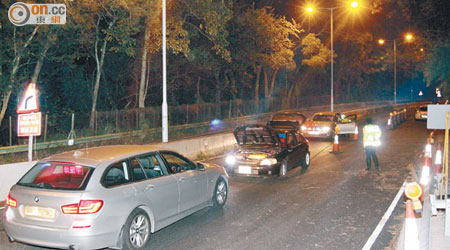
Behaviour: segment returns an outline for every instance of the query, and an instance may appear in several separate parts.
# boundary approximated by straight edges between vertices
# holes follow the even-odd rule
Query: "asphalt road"
[[[230,190],[227,203],[223,209],[204,209],[152,235],[151,242],[151,249],[231,249],[322,249],[326,250],[361,249],[364,245],[388,208],[403,183],[410,174],[409,164],[418,159],[423,149],[427,131],[425,122],[417,122],[411,119],[394,130],[386,131],[384,124],[388,114],[379,114],[374,117],[376,122],[381,125],[383,131],[382,144],[378,151],[381,171],[366,171],[365,158],[361,138],[357,141],[346,139],[340,141],[341,154],[332,154],[328,152],[332,147],[332,142],[324,140],[311,140],[312,165],[304,172],[300,168],[289,171],[287,179],[271,178],[256,178],[230,177]],[[404,213],[404,203],[400,200],[391,217],[371,249],[393,249],[402,226]],[[9,243],[0,222],[0,249],[43,249],[18,243]],[[224,163],[224,156],[208,161],[219,164]]]

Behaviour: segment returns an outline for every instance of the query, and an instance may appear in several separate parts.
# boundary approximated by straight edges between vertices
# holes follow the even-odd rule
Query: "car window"
[[[296,140],[297,138],[298,143],[302,143],[306,142],[306,139],[300,134],[295,134],[296,136]]]
[[[102,182],[105,187],[111,187],[124,184],[130,182],[130,177],[128,171],[127,162],[125,161],[121,161],[123,162],[116,163],[111,166],[107,169]]]
[[[157,155],[148,155],[146,156],[142,156],[137,159],[140,164],[142,167],[148,179],[149,178],[155,178],[163,175],[167,175],[169,173],[162,162],[161,158]]]
[[[425,107],[420,107],[419,110],[422,111],[427,111],[427,106]]]
[[[287,144],[288,148],[290,148],[295,147],[298,143],[296,138],[294,134],[292,133],[288,133],[287,136]]]
[[[49,162],[47,163],[38,163],[28,172],[23,176],[17,184],[23,186],[33,187],[47,189],[57,189],[78,190],[82,190],[84,189],[93,170],[93,168],[69,163]]]
[[[166,160],[169,165],[169,171],[172,173],[177,173],[195,169],[195,168],[194,164],[185,158],[180,155],[170,152],[162,152],[161,154]]]
[[[330,115],[314,115],[312,119],[314,121],[332,121],[336,118],[334,116]]]
[[[145,174],[143,169],[139,163],[137,159],[131,159],[130,161],[130,165],[132,177],[133,181],[139,181],[147,179],[146,174]]]

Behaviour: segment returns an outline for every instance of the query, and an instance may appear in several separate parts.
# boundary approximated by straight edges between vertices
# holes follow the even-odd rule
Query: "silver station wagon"
[[[106,146],[72,151],[55,155],[40,161],[25,174],[11,189],[7,199],[7,206],[4,212],[4,226],[10,240],[38,246],[67,249],[94,249],[103,248],[144,249],[148,247],[151,234],[207,206],[223,207],[227,199],[228,189],[228,177],[223,167],[192,161],[175,152],[149,146],[135,145],[131,146]]]

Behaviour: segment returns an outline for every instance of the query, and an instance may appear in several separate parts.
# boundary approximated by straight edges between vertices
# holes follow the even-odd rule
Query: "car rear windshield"
[[[422,111],[427,111],[427,107],[420,107],[419,110]]]
[[[312,120],[315,121],[333,121],[334,116],[332,115],[315,115]]]
[[[77,190],[84,190],[90,176],[93,171],[93,168],[69,163],[47,162],[49,163],[37,163],[31,170],[27,172],[17,184],[21,186],[33,187],[47,189],[54,189]]]

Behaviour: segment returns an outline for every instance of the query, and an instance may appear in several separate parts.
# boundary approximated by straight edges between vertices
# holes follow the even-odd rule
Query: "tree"
[[[293,59],[294,54],[293,50],[295,45],[293,39],[298,39],[302,31],[297,23],[287,21],[285,17],[276,16],[272,8],[267,6],[260,9],[251,8],[247,10],[239,17],[237,17],[237,27],[235,31],[236,38],[240,43],[239,51],[235,55],[236,60],[241,60],[252,66],[254,74],[256,79],[254,83],[254,100],[259,101],[260,76],[264,66],[272,70],[272,87],[277,73],[280,68],[285,68],[289,70],[295,69],[296,65]],[[266,97],[269,97],[273,87],[269,90],[267,79],[265,82],[265,91]],[[267,69],[265,72],[265,80],[267,77]]]

